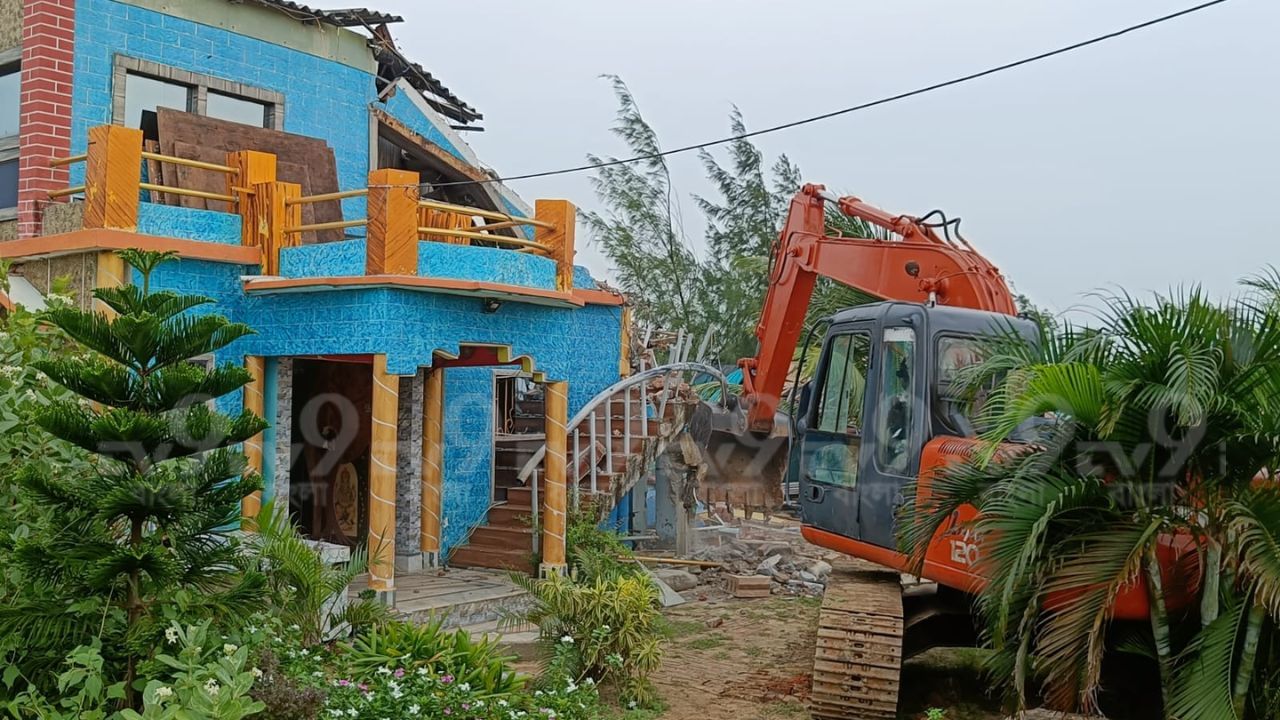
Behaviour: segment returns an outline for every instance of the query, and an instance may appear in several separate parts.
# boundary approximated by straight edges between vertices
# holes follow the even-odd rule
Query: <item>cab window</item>
[[[971,436],[981,431],[979,425],[984,407],[995,381],[968,393],[961,374],[968,368],[982,362],[985,358],[983,344],[977,337],[945,336],[937,339],[937,390],[938,396],[936,406],[938,419],[948,432],[964,436]]]
[[[882,357],[876,438],[876,462],[882,472],[899,475],[909,474],[915,457],[914,446],[916,404],[916,331],[909,327],[884,328],[881,344]]]
[[[870,365],[870,336],[865,333],[851,333],[836,336],[831,341],[828,363],[819,399],[815,429],[825,432],[861,436],[863,432],[863,415],[864,401]]]

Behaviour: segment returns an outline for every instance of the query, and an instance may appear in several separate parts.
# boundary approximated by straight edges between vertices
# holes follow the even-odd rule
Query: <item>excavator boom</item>
[[[825,277],[882,299],[921,302],[991,311],[1013,315],[1016,311],[1011,292],[997,268],[959,237],[946,232],[948,223],[930,223],[921,218],[891,214],[851,197],[837,197],[820,185],[807,184],[792,199],[786,221],[773,248],[767,292],[756,334],[760,344],[757,356],[740,360],[749,431],[766,434],[773,429],[775,414],[818,277]],[[826,235],[825,203],[831,202],[844,214],[887,231],[889,238],[858,238]]]

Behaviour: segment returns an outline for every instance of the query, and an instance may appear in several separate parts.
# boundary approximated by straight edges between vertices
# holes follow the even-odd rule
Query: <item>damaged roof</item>
[[[317,22],[344,28],[364,28],[371,34],[369,45],[378,64],[379,92],[387,85],[402,77],[422,94],[430,106],[447,118],[463,125],[483,119],[483,115],[465,102],[419,64],[408,59],[400,52],[385,25],[403,22],[403,17],[364,8],[352,8],[328,10],[313,8],[288,0],[228,0],[236,5],[250,2],[278,10],[302,22]]]
[[[247,0],[256,4],[277,9],[301,21],[321,22],[339,27],[360,27],[368,25],[404,22],[403,17],[362,8],[355,8],[327,10],[313,8],[288,0]],[[246,0],[229,0],[233,3],[240,4]]]

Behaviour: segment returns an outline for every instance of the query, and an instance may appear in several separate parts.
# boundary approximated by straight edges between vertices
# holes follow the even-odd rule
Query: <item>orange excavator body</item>
[[[818,277],[825,277],[885,300],[885,312],[865,311],[861,321],[868,346],[880,341],[876,334],[900,330],[864,318],[887,317],[897,308],[908,316],[904,327],[923,335],[917,371],[927,379],[913,396],[916,404],[936,403],[937,364],[929,348],[942,334],[927,329],[934,321],[969,328],[1001,318],[1018,323],[1013,295],[999,270],[956,233],[948,232],[957,221],[930,223],[921,218],[891,214],[851,197],[835,197],[819,185],[805,185],[791,202],[789,212],[773,251],[767,292],[756,334],[760,344],[757,356],[741,360],[745,435],[778,436],[779,406]],[[915,482],[919,498],[927,498],[930,478],[940,468],[972,457],[982,443],[975,436],[934,430],[921,421],[920,439],[911,464],[915,476],[877,487],[876,464],[856,456],[874,454],[877,400],[866,401],[867,412],[847,436],[825,431],[825,463],[845,444],[842,471],[828,477],[849,477],[848,487],[815,481],[807,468],[801,486],[802,534],[809,542],[904,572],[917,571],[883,528],[901,503],[901,484]],[[970,534],[977,510],[964,506],[940,529],[927,551],[921,575],[931,581],[972,595],[987,582],[981,574],[981,542]],[[1191,538],[1167,538],[1160,553],[1165,560],[1166,586],[1175,590],[1169,604],[1174,610],[1193,601],[1194,575],[1181,560],[1195,551]],[[827,235],[827,202],[835,203],[840,212],[887,231],[888,237],[864,238]],[[1144,583],[1136,580],[1117,602],[1116,618],[1139,619],[1148,617]],[[872,383],[891,382],[883,373],[890,360],[867,350],[869,370],[863,392],[869,394]],[[849,516],[877,516],[881,529],[873,534]],[[804,438],[791,438],[791,453],[803,452]],[[841,337],[857,336],[859,325],[846,323],[844,333]],[[930,411],[898,407],[896,411],[927,415]],[[742,481],[725,471],[724,483]],[[805,504],[825,500],[836,508]],[[945,317],[940,321],[930,320],[930,311]],[[802,465],[793,457],[792,472]],[[713,467],[710,484],[718,481]],[[757,463],[778,468],[782,463]]]

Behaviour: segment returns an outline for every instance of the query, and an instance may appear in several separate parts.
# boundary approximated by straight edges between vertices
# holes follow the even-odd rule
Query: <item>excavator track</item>
[[[903,621],[902,594],[899,574],[866,563],[835,567],[828,584],[819,617],[810,706],[811,716],[825,720],[891,720],[896,717],[902,656]]]

